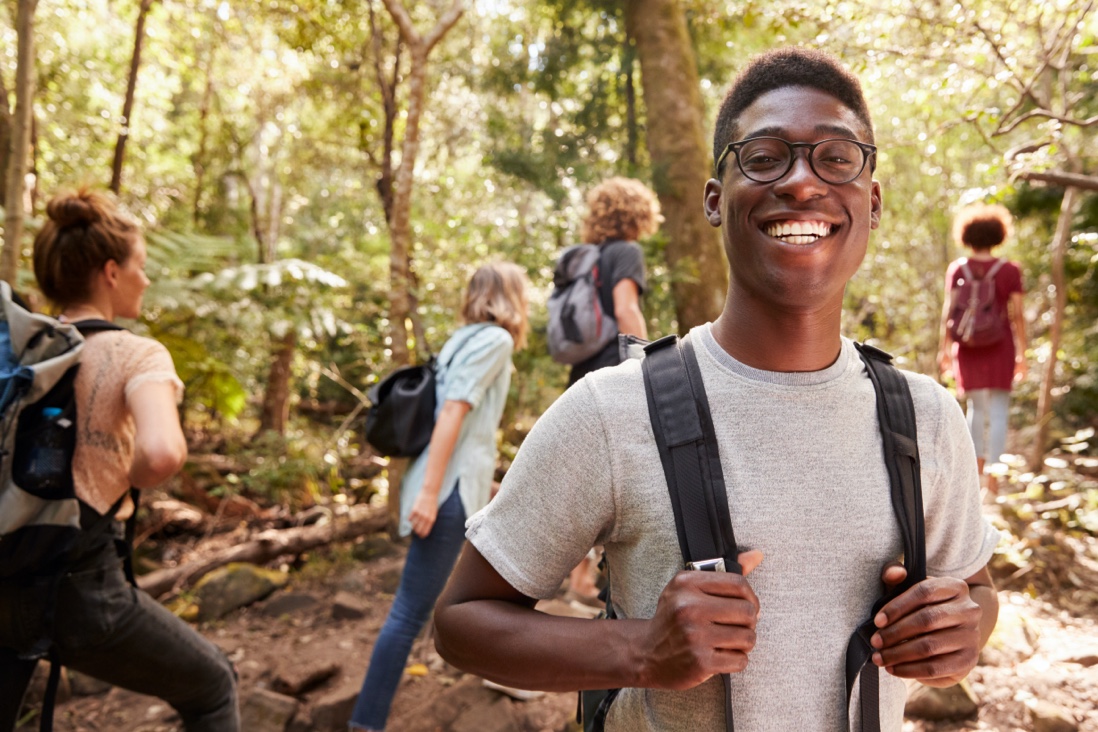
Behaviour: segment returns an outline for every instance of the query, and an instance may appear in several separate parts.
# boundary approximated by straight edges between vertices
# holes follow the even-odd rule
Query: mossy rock
[[[208,573],[198,582],[193,591],[193,603],[198,608],[194,616],[197,621],[205,621],[223,617],[236,609],[264,599],[277,589],[286,585],[289,579],[286,573],[275,570],[271,570],[245,563],[232,563]],[[190,613],[184,612],[181,616],[186,617]]]

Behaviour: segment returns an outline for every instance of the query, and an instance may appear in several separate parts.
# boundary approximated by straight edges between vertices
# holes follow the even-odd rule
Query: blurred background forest
[[[536,289],[531,348],[520,354],[501,433],[503,469],[532,423],[565,386],[566,370],[550,361],[544,345],[545,306],[555,254],[577,238],[585,189],[610,174],[638,177],[659,192],[667,223],[645,247],[652,289],[643,303],[650,334],[672,333],[716,315],[726,281],[718,240],[701,219],[701,188],[711,166],[710,124],[725,87],[750,54],[779,44],[803,44],[837,53],[862,78],[876,126],[886,213],[861,272],[847,290],[846,332],[896,353],[905,367],[934,375],[944,271],[959,251],[948,236],[951,217],[960,205],[980,200],[1004,203],[1016,216],[1016,234],[1001,253],[1023,263],[1031,372],[1013,399],[1014,445],[1034,467],[1050,448],[1084,451],[1098,412],[1098,144],[1098,23],[1092,2],[846,0],[272,0],[7,0],[0,9],[0,163],[5,213],[1,275],[35,300],[29,248],[49,197],[66,186],[111,186],[146,229],[150,259],[146,317],[132,327],[167,344],[187,388],[182,412],[193,454],[226,457],[210,490],[299,507],[322,501],[355,502],[385,488],[383,461],[370,455],[360,437],[365,390],[396,365],[425,358],[456,327],[463,286],[477,265],[499,257],[525,266]],[[1098,513],[1084,502],[1068,520],[1098,523]]]

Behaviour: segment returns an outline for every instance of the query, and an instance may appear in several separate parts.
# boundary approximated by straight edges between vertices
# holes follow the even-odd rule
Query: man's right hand
[[[749,652],[753,649],[756,638],[755,631],[760,602],[745,578],[762,562],[762,551],[752,550],[738,556],[744,575],[703,571],[681,571],[666,586],[659,599],[655,615],[647,624],[647,631],[640,648],[644,662],[641,687],[674,690],[690,689],[718,674],[741,672],[747,665]]]

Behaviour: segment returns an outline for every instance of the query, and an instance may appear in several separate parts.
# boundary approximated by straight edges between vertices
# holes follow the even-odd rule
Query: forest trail
[[[202,631],[229,654],[239,670],[242,704],[252,732],[275,730],[341,730],[363,677],[370,650],[387,612],[406,550],[377,535],[364,541],[354,554],[369,557],[360,562],[317,563],[296,574],[289,585],[262,602],[202,626]],[[988,653],[969,679],[980,704],[978,719],[949,723],[907,721],[904,732],[972,730],[1034,730],[1030,707],[1038,701],[1055,704],[1072,715],[1080,732],[1098,732],[1098,613],[1073,614],[1042,597],[1034,598],[1021,591],[1000,591],[1005,646]],[[420,638],[415,647],[393,709],[390,732],[489,731],[565,732],[577,729],[573,722],[575,694],[548,694],[532,701],[518,701],[483,687],[478,679],[455,670],[436,655],[429,638]],[[159,700],[118,689],[100,690],[95,694],[74,697],[58,707],[57,732],[175,732],[181,728],[172,710]],[[313,674],[316,687],[296,694],[290,721],[259,722],[260,717],[280,708],[269,690],[304,681]],[[569,604],[560,598],[551,609],[566,612]],[[1098,542],[1090,542],[1088,552],[1098,561]],[[75,680],[78,690],[89,691],[87,680]],[[585,610],[572,604],[577,615]]]

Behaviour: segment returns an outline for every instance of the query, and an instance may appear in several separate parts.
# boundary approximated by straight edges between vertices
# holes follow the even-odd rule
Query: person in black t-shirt
[[[613,177],[602,182],[588,193],[587,202],[589,211],[582,228],[582,241],[601,246],[601,276],[600,296],[604,310],[615,317],[620,333],[647,338],[647,328],[640,307],[640,297],[647,286],[643,252],[636,240],[655,234],[662,220],[656,195],[640,181],[621,177]],[[587,360],[571,367],[569,387],[589,372],[619,363],[617,339],[613,339],[604,349]]]
[[[588,213],[582,225],[582,241],[600,245],[600,296],[604,310],[616,319],[620,333],[647,338],[647,328],[640,306],[640,298],[647,286],[643,251],[636,240],[655,234],[662,219],[656,195],[640,181],[622,177],[611,177],[593,188],[587,195]],[[569,588],[580,601],[597,601],[596,575],[597,553],[593,549],[570,573]],[[568,383],[569,387],[587,374],[600,368],[617,365],[620,361],[617,339],[613,338],[599,353],[572,367]]]

